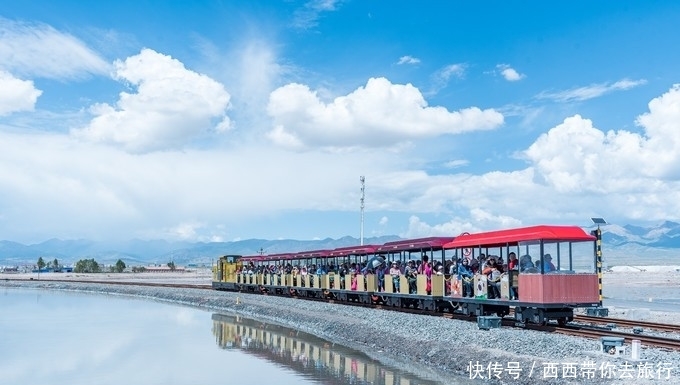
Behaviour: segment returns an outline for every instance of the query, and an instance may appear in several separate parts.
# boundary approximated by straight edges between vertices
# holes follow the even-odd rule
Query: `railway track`
[[[648,346],[670,350],[680,351],[680,340],[673,338],[645,335],[616,331],[600,329],[587,328],[576,326],[541,326],[527,325],[528,330],[529,329],[556,333],[595,339],[602,337],[618,337],[623,338],[625,343],[632,343],[633,340],[639,340],[642,346]]]
[[[672,350],[680,351],[680,339],[645,335],[615,331],[608,329],[569,325],[565,326],[521,324],[510,318],[503,318],[502,322],[503,326],[516,327],[545,332],[549,332],[594,339],[606,336],[621,337],[626,343],[630,343],[634,340],[640,340],[642,345]],[[453,319],[475,321],[477,316],[470,316],[454,313],[440,313],[418,309],[400,308],[390,306],[331,300],[320,298],[305,297],[304,299],[330,303],[378,309],[424,315],[437,316]],[[149,282],[85,280],[45,280],[41,282],[79,283],[117,285],[128,286],[161,287],[212,290],[212,286],[208,284],[188,284]],[[604,324],[615,323],[619,325],[629,325],[639,327],[646,327],[650,329],[669,331],[679,331],[679,326],[658,323],[634,321],[615,318],[606,318],[582,316],[575,316],[574,322],[589,322],[597,324]],[[9,281],[34,281],[25,279],[5,279]]]
[[[653,322],[639,321],[616,318],[608,318],[580,315],[574,315],[574,322],[595,324],[598,325],[607,325],[612,324],[617,326],[615,327],[621,327],[632,328],[639,327],[645,330],[652,330],[666,332],[680,333],[680,325],[666,324]]]

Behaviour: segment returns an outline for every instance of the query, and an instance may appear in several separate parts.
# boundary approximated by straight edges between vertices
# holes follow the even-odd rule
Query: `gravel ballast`
[[[599,341],[514,328],[479,330],[476,323],[423,315],[417,315],[281,297],[195,289],[40,281],[0,281],[0,286],[6,287],[77,291],[138,297],[206,309],[227,314],[236,314],[301,330],[363,352],[382,362],[443,383],[534,384],[621,384],[634,382],[638,384],[680,384],[680,352],[670,352],[657,349],[643,349],[641,356],[652,369],[653,378],[640,378],[644,374],[628,356],[616,357],[599,352]],[[611,379],[603,378],[601,368],[609,364],[612,369]],[[521,369],[516,380],[511,369],[514,362]],[[584,377],[594,367],[593,378]],[[671,368],[667,378],[666,366]],[[626,366],[625,361],[631,363],[632,367]],[[500,378],[492,377],[495,372]]]

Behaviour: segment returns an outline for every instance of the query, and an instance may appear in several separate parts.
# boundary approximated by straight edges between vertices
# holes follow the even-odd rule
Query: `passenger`
[[[518,270],[519,262],[515,253],[516,252],[510,252],[508,256],[508,270]]]
[[[416,293],[417,286],[416,285],[418,272],[415,266],[415,261],[411,260],[410,260],[405,270],[405,274],[404,274],[408,280],[409,284],[409,293],[412,294]]]
[[[549,253],[544,255],[543,269],[545,273],[556,271],[556,267],[555,266],[552,262],[552,258],[550,254]]]
[[[358,284],[358,280],[356,272],[354,269],[350,270],[351,278],[351,290],[356,292]]]
[[[454,257],[449,263],[446,270],[448,271],[448,275],[451,276],[456,275],[458,267],[457,261]]]
[[[530,255],[526,254],[528,255],[523,255],[520,259],[519,264],[520,272],[529,272],[530,269],[534,269],[535,267]]]
[[[491,274],[492,270],[495,266],[495,261],[492,259],[488,259],[483,269],[481,274],[486,275],[487,277]]]
[[[385,291],[385,271],[386,267],[381,265],[376,268],[377,288],[379,292],[381,292]]]
[[[429,260],[428,256],[424,253],[423,252],[422,261],[422,262],[418,270],[418,274],[423,274],[425,275],[427,279],[426,284],[426,291],[429,296],[431,293],[431,286],[432,266],[429,261]]]
[[[345,277],[347,273],[348,272],[346,262],[339,267],[338,275],[339,274],[340,285],[339,285],[341,290],[345,290]]]
[[[479,268],[480,264],[478,259],[476,259],[473,255],[469,261],[469,269],[473,272],[471,273],[476,274],[479,270]]]
[[[458,267],[458,277],[460,281],[461,279],[463,289],[462,294],[463,297],[474,297],[473,290],[473,273],[469,266],[469,261],[464,257],[462,263]]]
[[[400,282],[401,270],[400,270],[396,261],[393,261],[390,270],[390,274],[392,278],[393,286],[393,292],[398,293],[400,290]]]
[[[501,273],[497,267],[496,263],[492,263],[492,269],[490,274],[489,274],[487,282],[488,282],[489,294],[489,299],[499,299],[501,295],[500,294],[500,285]]]

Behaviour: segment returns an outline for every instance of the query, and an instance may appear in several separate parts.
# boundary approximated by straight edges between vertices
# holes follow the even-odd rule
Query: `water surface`
[[[139,299],[72,292],[4,288],[0,293],[0,377],[3,384],[31,385],[114,384],[278,384],[412,384],[433,385],[437,383],[380,364],[363,354],[298,331],[230,315],[216,314],[203,310]]]

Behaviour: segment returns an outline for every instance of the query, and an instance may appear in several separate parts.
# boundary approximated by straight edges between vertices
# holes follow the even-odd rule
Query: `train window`
[[[575,242],[577,243],[570,243],[571,249],[572,270],[577,273],[595,273],[596,271],[595,267],[594,242]]]

